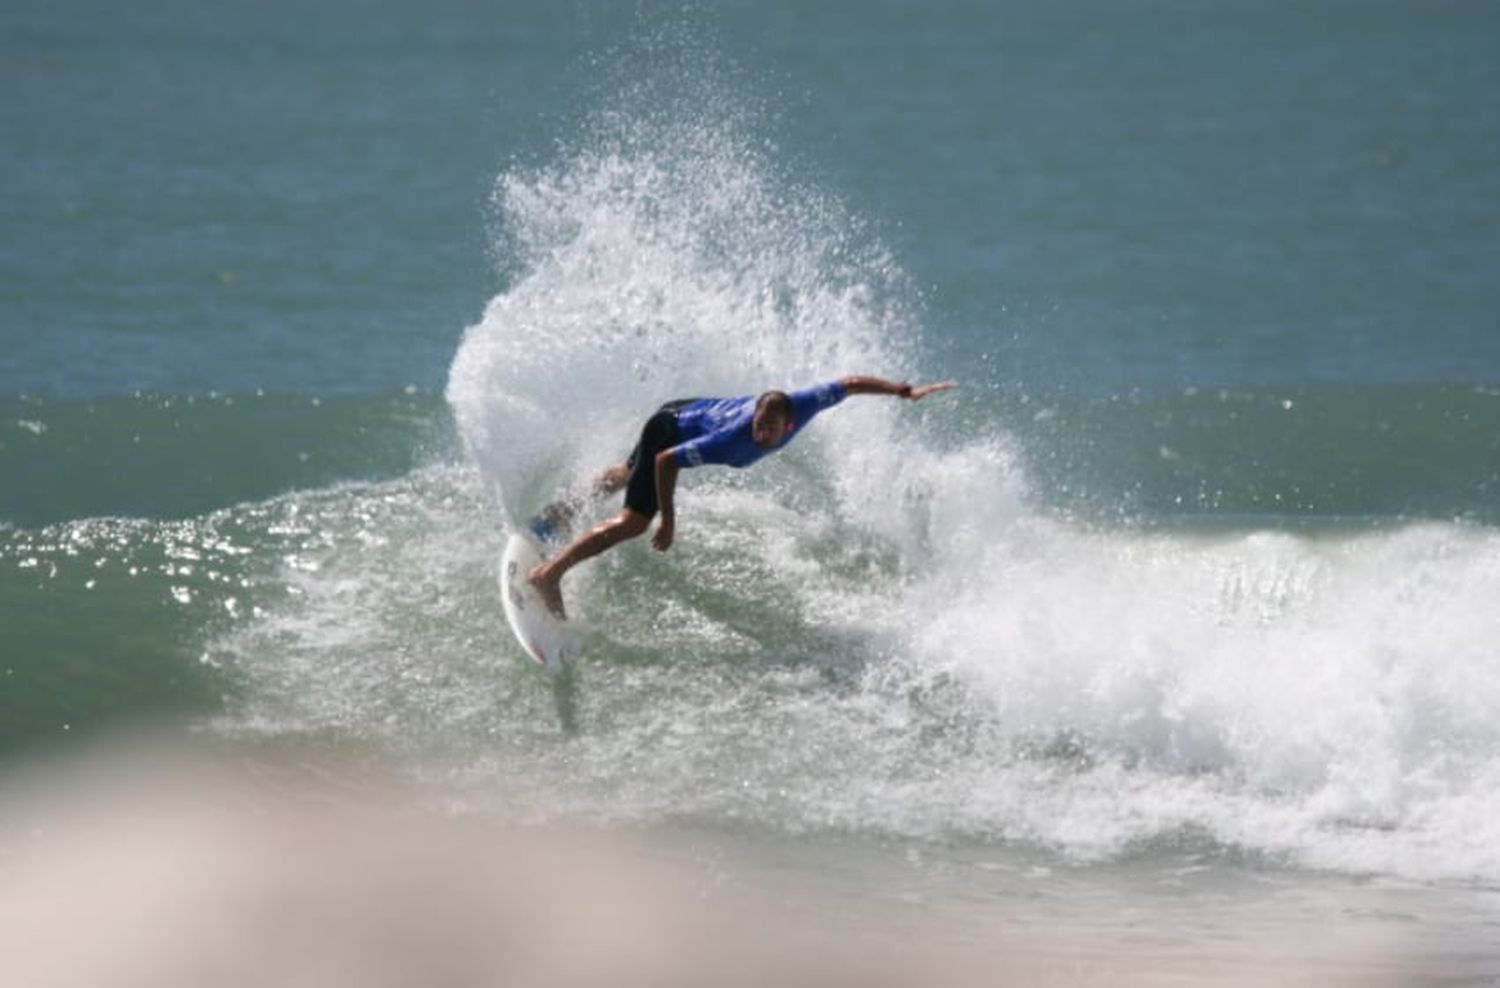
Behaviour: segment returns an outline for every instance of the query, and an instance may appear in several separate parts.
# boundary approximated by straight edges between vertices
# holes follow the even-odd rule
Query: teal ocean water
[[[1500,12],[1478,3],[735,3],[692,5],[392,3],[114,5],[9,3],[0,21],[0,750],[7,762],[125,725],[172,725],[227,738],[312,739],[370,749],[456,807],[519,806],[527,819],[748,829],[772,844],[807,840],[985,847],[1087,871],[1183,860],[1285,876],[1368,876],[1481,895],[1500,880],[1500,52]],[[678,545],[665,557],[633,544],[577,571],[566,588],[588,637],[578,674],[557,690],[528,668],[497,607],[494,564],[507,531],[556,492],[622,456],[649,410],[677,395],[742,393],[859,372],[961,381],[961,391],[916,405],[855,399],[756,471],[685,474]]]

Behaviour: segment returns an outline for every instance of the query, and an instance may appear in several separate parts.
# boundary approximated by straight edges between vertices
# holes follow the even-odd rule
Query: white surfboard
[[[530,657],[550,674],[555,675],[578,654],[580,642],[576,629],[552,613],[526,578],[526,574],[544,558],[540,545],[527,534],[513,534],[508,540],[501,557],[499,579],[502,602],[507,620],[514,635]]]

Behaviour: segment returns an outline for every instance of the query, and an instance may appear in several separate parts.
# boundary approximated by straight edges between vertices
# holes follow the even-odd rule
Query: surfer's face
[[[783,415],[760,407],[755,413],[752,422],[752,438],[759,447],[768,448],[779,445],[785,436],[790,421]]]

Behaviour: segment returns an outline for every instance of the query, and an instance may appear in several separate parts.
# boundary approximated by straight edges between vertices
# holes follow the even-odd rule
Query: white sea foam
[[[573,703],[576,733],[560,732],[556,700],[510,644],[495,608],[492,562],[499,543],[462,472],[431,469],[401,482],[290,496],[245,514],[247,528],[297,521],[284,574],[288,594],[219,640],[211,654],[252,683],[243,720],[259,730],[332,730],[406,753],[418,774],[467,805],[496,799],[537,819],[580,813],[601,818],[749,820],[793,832],[828,827],[883,834],[1017,841],[1088,861],[1159,849],[1232,846],[1294,864],[1430,878],[1495,881],[1500,775],[1494,616],[1484,605],[1500,584],[1500,539],[1490,532],[1438,524],[1318,540],[1266,532],[1211,537],[1080,531],[1011,506],[985,515],[932,512],[910,544],[871,527],[835,496],[794,510],[770,488],[701,485],[685,494],[680,546],[663,558],[636,544],[602,557],[573,589],[592,625]]]
[[[1211,539],[1126,533],[1087,534],[1047,525],[1040,552],[1016,551],[1003,533],[994,532],[974,558],[979,581],[939,570],[920,589],[933,620],[912,636],[916,663],[950,670],[972,686],[970,698],[988,707],[1010,745],[1068,737],[1088,751],[1089,764],[1042,787],[1057,800],[1044,815],[1030,815],[1024,827],[1035,839],[1091,854],[1112,852],[1176,829],[1199,828],[1223,840],[1325,866],[1463,877],[1496,875],[1496,772],[1500,767],[1500,728],[1491,714],[1500,698],[1500,671],[1493,660],[1500,623],[1488,601],[1500,590],[1500,537],[1454,526],[1412,526],[1399,531],[1317,541],[1266,532]],[[946,801],[959,828],[985,830],[984,812],[963,792]]]

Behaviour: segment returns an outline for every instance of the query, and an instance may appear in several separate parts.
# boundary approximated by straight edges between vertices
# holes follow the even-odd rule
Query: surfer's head
[[[763,448],[779,446],[793,425],[793,410],[790,398],[784,391],[772,390],[764,393],[758,398],[752,421],[752,437],[757,445]]]

